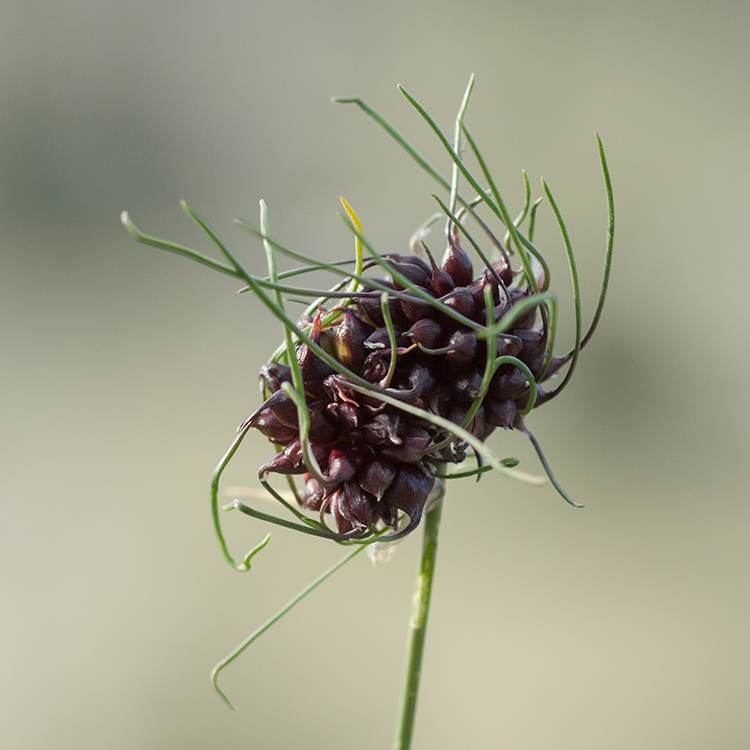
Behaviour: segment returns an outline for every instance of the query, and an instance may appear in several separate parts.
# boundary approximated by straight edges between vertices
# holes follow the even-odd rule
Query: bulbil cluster
[[[377,398],[382,394],[445,419],[483,440],[498,426],[507,430],[521,425],[521,413],[530,399],[530,382],[523,369],[511,363],[498,366],[478,407],[488,354],[488,338],[478,335],[490,321],[498,322],[531,293],[525,274],[512,271],[506,252],[474,278],[473,264],[450,229],[447,249],[440,265],[417,255],[385,255],[390,274],[352,292],[350,304],[326,312],[320,307],[312,319],[304,319],[310,339],[372,387],[365,390],[324,362],[305,342],[296,346],[296,356],[302,374],[310,426],[307,447],[301,441],[297,407],[281,386],[293,378],[288,364],[266,363],[259,374],[268,400],[248,421],[281,449],[261,470],[261,474],[305,475],[301,503],[309,510],[332,514],[341,538],[359,537],[379,524],[398,530],[396,536],[406,535],[418,525],[440,464],[461,462],[468,446],[429,420],[406,412]],[[494,338],[493,359],[509,355],[527,366],[537,383],[552,375],[563,360],[544,361],[547,341],[547,310],[533,305]],[[415,287],[441,304],[428,304],[415,293]],[[386,305],[383,290],[389,291]]]

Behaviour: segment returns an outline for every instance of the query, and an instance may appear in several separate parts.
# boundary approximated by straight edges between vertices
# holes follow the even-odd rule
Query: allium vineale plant
[[[184,203],[183,207],[222,253],[225,263],[140,232],[123,212],[122,222],[138,241],[182,255],[244,282],[283,325],[284,341],[259,371],[263,403],[240,426],[236,438],[216,470],[211,485],[212,511],[219,542],[226,559],[239,571],[249,570],[251,558],[268,542],[268,536],[240,561],[230,555],[219,523],[219,479],[247,432],[256,428],[277,449],[259,469],[260,483],[291,515],[291,519],[270,515],[236,500],[222,508],[355,547],[353,551],[304,590],[216,667],[212,676],[215,687],[218,673],[259,635],[348,560],[369,546],[373,559],[386,559],[393,543],[414,531],[427,513],[422,557],[416,587],[396,748],[407,748],[411,740],[441,507],[446,480],[492,470],[535,484],[544,480],[518,471],[516,458],[499,459],[485,441],[497,430],[519,430],[530,438],[550,481],[569,504],[579,507],[559,486],[525,420],[531,411],[558,395],[568,384],[579,354],[599,322],[608,283],[613,243],[614,213],[610,180],[601,141],[597,138],[609,212],[605,266],[599,302],[587,333],[583,334],[577,269],[565,224],[547,184],[542,180],[544,194],[558,221],[569,264],[575,303],[575,343],[569,353],[554,355],[557,297],[550,289],[550,268],[533,241],[536,212],[543,198],[532,203],[529,181],[524,172],[525,202],[518,216],[512,219],[480,152],[463,119],[473,84],[472,76],[456,119],[452,143],[415,99],[400,89],[445,147],[452,164],[451,180],[444,178],[393,127],[360,99],[335,100],[355,104],[385,131],[437,182],[447,198],[434,197],[440,210],[412,236],[408,254],[378,253],[365,238],[358,216],[344,199],[345,222],[354,237],[355,255],[350,261],[326,262],[289,249],[270,235],[266,205],[261,201],[260,225],[236,222],[264,244],[269,274],[263,278],[252,275],[198,213]],[[296,276],[324,269],[336,278],[328,290],[307,289],[290,283]],[[445,247],[438,262],[427,243],[430,227],[441,219],[445,226]],[[289,297],[312,299],[297,320],[287,312]],[[284,274],[276,270],[276,253],[305,264]],[[292,498],[286,497],[269,482],[270,474],[286,475]],[[479,171],[475,174],[460,155],[464,142]],[[502,227],[502,238],[478,212],[482,208]],[[462,177],[476,195],[467,198],[458,189]]]

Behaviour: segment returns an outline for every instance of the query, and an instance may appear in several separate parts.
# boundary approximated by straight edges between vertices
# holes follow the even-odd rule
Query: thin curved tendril
[[[395,371],[397,359],[397,347],[396,336],[389,308],[389,296],[387,292],[383,292],[381,296],[381,308],[388,335],[391,350],[388,370],[383,380],[380,384],[384,389],[390,386]]]
[[[554,389],[546,394],[545,401],[555,397],[569,382],[576,365],[581,346],[581,334],[582,324],[580,287],[576,263],[568,233],[560,211],[545,180],[542,180],[544,191],[556,217],[563,239],[568,260],[574,296],[575,316],[575,342],[570,365],[561,383]]]
[[[533,238],[535,230],[536,216],[537,211],[539,206],[542,202],[543,198],[539,197],[533,204],[531,208],[530,213],[528,236],[530,242],[533,242]]]
[[[345,564],[362,552],[365,546],[360,546],[349,553],[304,588],[286,604],[270,618],[252,633],[227,656],[218,663],[213,669],[210,677],[213,687],[229,707],[234,710],[234,707],[227,696],[218,685],[217,680],[222,670],[231,663],[249,646],[261,635],[265,632],[286,614],[304,598]]]
[[[131,220],[127,211],[122,211],[121,216],[121,222],[134,239],[140,243],[175,253],[227,275],[244,280],[242,276],[234,269],[199,253],[189,248],[158,238],[142,233]]]
[[[451,185],[400,133],[377,112],[359,97],[336,97],[331,100],[336,103],[349,104],[355,104],[399,145],[403,148],[412,159],[445,190],[450,193]],[[483,220],[473,208],[480,202],[485,201],[486,193],[480,189],[478,199],[468,200],[458,193],[456,198],[489,235],[499,249],[500,245]]]
[[[250,559],[267,544],[270,538],[270,534],[266,536],[265,540],[245,555],[242,562],[238,562],[229,551],[222,531],[219,513],[218,492],[219,482],[223,472],[249,430],[252,426],[252,420],[247,420],[238,433],[229,449],[217,466],[211,479],[211,506],[214,528],[222,553],[231,566],[240,572],[247,572],[250,568]]]
[[[598,324],[603,308],[608,287],[612,260],[615,225],[615,218],[613,194],[609,171],[602,141],[597,133],[596,138],[605,185],[608,211],[608,224],[605,263],[599,300],[590,326],[581,343],[581,349],[588,343]]]
[[[518,227],[525,219],[528,213],[531,201],[531,188],[529,179],[525,168],[522,172],[524,180],[525,192],[524,205],[521,211],[514,221],[513,223]]]
[[[522,237],[515,224],[512,220],[496,185],[480,151],[469,130],[465,126],[464,131],[468,143],[489,185],[491,193],[495,200],[496,207],[494,211],[506,227],[522,261],[528,284],[534,292],[545,291],[549,288],[550,275],[549,268],[541,253],[534,248],[531,252],[543,268],[544,274],[544,280],[540,288],[538,284],[526,251],[528,244],[523,242]]]
[[[403,87],[399,86],[399,89],[412,106],[416,109],[438,137],[454,162],[471,185],[510,232],[519,249],[521,244],[532,252],[545,270],[545,282],[549,280],[549,271],[541,254],[526,239],[524,243],[522,236],[514,225],[498,191],[493,189],[494,185],[486,166],[483,170],[492,190],[495,200],[484,190],[434,121],[426,111]],[[463,125],[463,133],[481,165],[484,163],[467,128]],[[535,292],[539,290],[536,285],[536,281],[525,261],[524,265],[530,285]],[[544,284],[542,290],[547,289]]]
[[[363,248],[361,239],[357,236],[355,239],[355,256],[356,260],[355,273],[361,276],[363,269]],[[360,219],[345,199],[341,196],[340,200],[349,218],[357,229],[360,234],[362,233],[362,227]],[[351,284],[350,291],[353,293],[357,291],[359,284],[358,280],[354,278]],[[348,303],[343,304],[348,305]]]
[[[461,145],[461,138],[462,122],[474,84],[475,77],[472,72],[468,84],[455,121],[454,146],[456,153],[460,153]],[[452,168],[452,174],[449,205],[452,213],[455,213],[458,196],[458,186],[459,174],[457,166],[454,164]]]
[[[431,226],[443,217],[441,213],[435,213],[424,222],[412,235],[409,242],[409,247],[412,254],[419,255],[418,248],[423,239],[425,237],[429,234]]]
[[[534,436],[522,422],[515,426],[524,433],[530,440],[547,475],[551,483],[564,500],[574,507],[583,509],[584,505],[573,500],[563,489],[554,476],[545,457],[540,445]]]

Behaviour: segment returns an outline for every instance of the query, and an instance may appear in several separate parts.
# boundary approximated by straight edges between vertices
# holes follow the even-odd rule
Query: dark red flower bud
[[[376,352],[367,358],[361,376],[371,383],[380,383],[386,376],[388,369],[388,360],[383,358],[384,357]]]
[[[408,281],[417,286],[425,288],[429,286],[431,281],[431,271],[413,263],[401,263],[390,261],[390,264],[394,270],[404,276]],[[393,285],[395,289],[400,291],[406,289],[397,279],[393,278]]]
[[[488,392],[489,397],[498,401],[509,400],[515,400],[528,393],[529,387],[528,381],[526,375],[518,368],[511,365],[501,365],[491,380]]]
[[[514,401],[510,399],[500,401],[487,397],[483,403],[486,424],[490,426],[499,426],[506,430],[511,429],[516,415],[516,405]]]
[[[432,443],[432,436],[427,430],[420,427],[409,427],[405,434],[400,435],[401,444],[392,444],[384,446],[380,450],[380,454],[395,459],[400,462],[407,463],[414,463],[421,460],[429,450]]]
[[[513,323],[513,330],[517,329],[532,328],[536,320],[537,311],[536,308],[532,308],[520,318]],[[520,301],[528,296],[528,292],[517,289],[509,290],[511,305],[515,305]]]
[[[305,484],[305,488],[301,499],[303,507],[312,510],[319,510],[326,495],[326,489],[320,485],[316,478],[308,473],[304,476]]]
[[[417,266],[425,272],[429,276],[431,273],[431,268],[429,263],[419,256],[412,254],[401,254],[391,253],[384,256],[389,262],[405,263]]]
[[[427,317],[433,317],[437,314],[437,310],[433,306],[426,302],[421,301],[415,296],[408,300],[403,299],[399,300],[401,309],[405,318],[412,323]],[[429,291],[423,287],[419,288],[426,293]]]
[[[446,271],[439,268],[430,254],[431,272],[431,278],[429,288],[432,293],[437,297],[441,297],[450,292],[456,287],[454,280]]]
[[[497,291],[497,299],[493,313],[493,318],[495,322],[499,322],[502,317],[511,309],[511,300],[509,292],[505,286],[500,286]]]
[[[274,443],[284,445],[298,436],[298,429],[281,423],[270,409],[262,411],[253,422],[253,426],[259,430],[262,434],[272,440]]]
[[[395,477],[396,471],[395,465],[391,462],[380,458],[374,458],[369,461],[364,469],[360,474],[358,478],[360,485],[364,490],[373,495],[380,501],[383,494],[392,483]]]
[[[326,410],[326,405],[318,401],[308,404],[308,409],[310,420],[309,437],[312,442],[318,444],[327,444],[333,442],[339,437],[340,431],[338,427],[328,416]]]
[[[504,334],[500,334],[496,339],[496,356],[517,356],[522,349],[523,345],[520,339],[514,335]]]
[[[429,368],[416,362],[411,367],[408,372],[408,388],[389,389],[398,391],[400,400],[412,401],[419,398],[434,385],[435,380]]]
[[[291,370],[289,366],[277,363],[269,363],[261,366],[259,375],[266,391],[270,394],[279,391],[283,382],[292,382]]]
[[[468,331],[458,330],[452,334],[447,345],[445,354],[448,364],[452,367],[460,367],[466,365],[475,358],[477,349],[477,340],[475,335]]]
[[[466,287],[473,281],[473,269],[471,261],[468,255],[458,244],[451,240],[449,246],[446,250],[441,262],[441,269],[450,275],[457,286]]]
[[[369,444],[374,446],[387,445],[394,443],[400,443],[399,430],[400,432],[403,420],[401,414],[397,412],[396,413],[384,411],[374,416],[367,424],[363,425],[361,434],[364,441]]]
[[[261,473],[300,474],[308,470],[304,463],[304,459],[299,438],[291,442],[279,453],[267,462],[261,468]]]
[[[486,433],[486,427],[485,410],[483,405],[480,406],[475,415],[467,427],[467,429],[472,435],[481,436]]]
[[[266,401],[268,407],[276,418],[283,424],[289,427],[298,428],[298,414],[296,406],[292,399],[281,391],[278,391]]]
[[[469,290],[465,287],[458,287],[448,294],[441,297],[439,301],[455,311],[466,317],[470,318],[474,314],[475,306],[475,302]]]
[[[534,329],[514,329],[513,333],[522,343],[522,349],[518,356],[525,364],[529,365],[544,354],[546,343],[546,335],[541,331]]]
[[[383,523],[390,527],[395,528],[398,521],[398,509],[381,501],[376,501],[373,506],[373,516],[381,519]]]
[[[513,277],[513,272],[506,254],[504,252],[503,257],[493,262],[492,265],[495,270],[506,287],[512,283]]]
[[[466,371],[459,371],[450,385],[453,397],[459,401],[473,401],[479,394],[483,377],[481,373],[476,369],[470,369]]]
[[[404,535],[418,526],[424,506],[435,479],[428,475],[421,469],[414,466],[403,466],[398,469],[394,480],[383,496],[383,501],[407,514],[410,518],[408,527],[403,531]]]
[[[372,332],[372,327],[362,322],[355,313],[348,309],[344,312],[342,322],[336,327],[334,337],[334,346],[337,359],[346,367],[356,372],[360,371],[367,355],[365,347],[365,341]]]
[[[333,447],[330,452],[328,459],[328,466],[325,478],[335,484],[346,482],[353,478],[362,461],[362,455],[357,451],[347,448]]]
[[[377,327],[385,325],[382,312],[380,295],[375,297],[357,297],[357,307],[366,321],[371,323]],[[391,317],[394,321],[399,321],[403,320],[403,315],[400,307],[399,302],[396,298],[390,297],[388,306]],[[389,290],[394,288],[390,280],[377,278],[379,279],[372,279]],[[376,291],[380,293],[381,289],[376,289],[363,283],[363,291]]]
[[[443,327],[437,322],[429,318],[424,318],[414,323],[404,335],[414,343],[420,344],[427,348],[433,348],[438,342],[443,333]]]
[[[319,398],[324,397],[325,393],[322,382],[335,371],[322,360],[304,343],[299,346],[296,355],[302,373],[306,395]],[[309,333],[310,339],[317,344],[321,342],[321,312],[319,311],[314,318],[313,326]]]
[[[326,410],[328,414],[338,425],[343,434],[359,427],[360,421],[360,410],[358,406],[354,404],[343,402],[345,403],[331,403],[326,406]]]
[[[463,403],[455,403],[450,405],[445,415],[447,419],[457,425],[462,425],[471,407],[470,403],[465,402]],[[465,428],[470,433],[476,435],[481,435],[485,430],[484,407],[480,406],[475,414]],[[462,448],[466,448],[465,442]]]
[[[391,348],[390,339],[387,328],[383,327],[373,332],[364,342],[363,346],[370,350],[386,352],[390,352]],[[408,341],[396,326],[394,326],[395,339],[397,346],[403,347],[408,345]]]
[[[355,482],[346,482],[341,489],[334,494],[330,505],[340,533],[347,533],[351,531],[356,531],[360,534],[368,530],[372,522],[374,499],[369,495]]]
[[[483,323],[486,321],[485,302],[485,294],[484,290],[488,285],[491,290],[491,298],[494,305],[498,303],[500,298],[499,293],[499,286],[498,279],[486,268],[481,277],[475,280],[466,287],[474,301],[477,312],[476,318]]]

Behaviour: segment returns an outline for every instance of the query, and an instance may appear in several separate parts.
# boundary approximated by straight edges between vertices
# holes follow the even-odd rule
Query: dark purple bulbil
[[[445,433],[431,423],[357,391],[345,376],[335,372],[304,343],[297,350],[311,422],[309,438],[320,473],[313,474],[306,464],[300,442],[296,406],[281,390],[282,383],[291,381],[290,367],[278,363],[263,365],[260,375],[268,400],[253,418],[253,425],[282,449],[261,468],[262,473],[304,474],[303,505],[309,510],[332,514],[339,533],[352,537],[364,534],[379,522],[395,528],[402,513],[410,518],[403,535],[417,526],[434,482],[435,465],[462,459],[465,445],[443,446]],[[480,390],[487,354],[484,339],[477,337],[470,327],[422,300],[390,297],[389,310],[395,331],[396,368],[388,375],[393,349],[384,321],[379,296],[354,296],[354,301],[326,331],[322,327],[322,311],[315,316],[309,335],[346,367],[387,395],[460,424]],[[386,256],[393,269],[456,313],[484,326],[487,320],[485,287],[490,286],[491,318],[497,321],[530,292],[509,287],[514,275],[506,261],[501,259],[474,279],[472,262],[452,236],[440,266],[413,255]],[[497,427],[513,429],[530,396],[526,375],[513,364],[502,364],[495,373],[483,403],[466,429],[483,440]],[[528,366],[534,376],[548,377],[555,370],[555,360],[545,373],[541,373],[547,339],[546,325],[538,325],[539,316],[534,308],[496,338],[494,356],[512,355]],[[404,290],[398,279],[377,280],[393,291]]]

